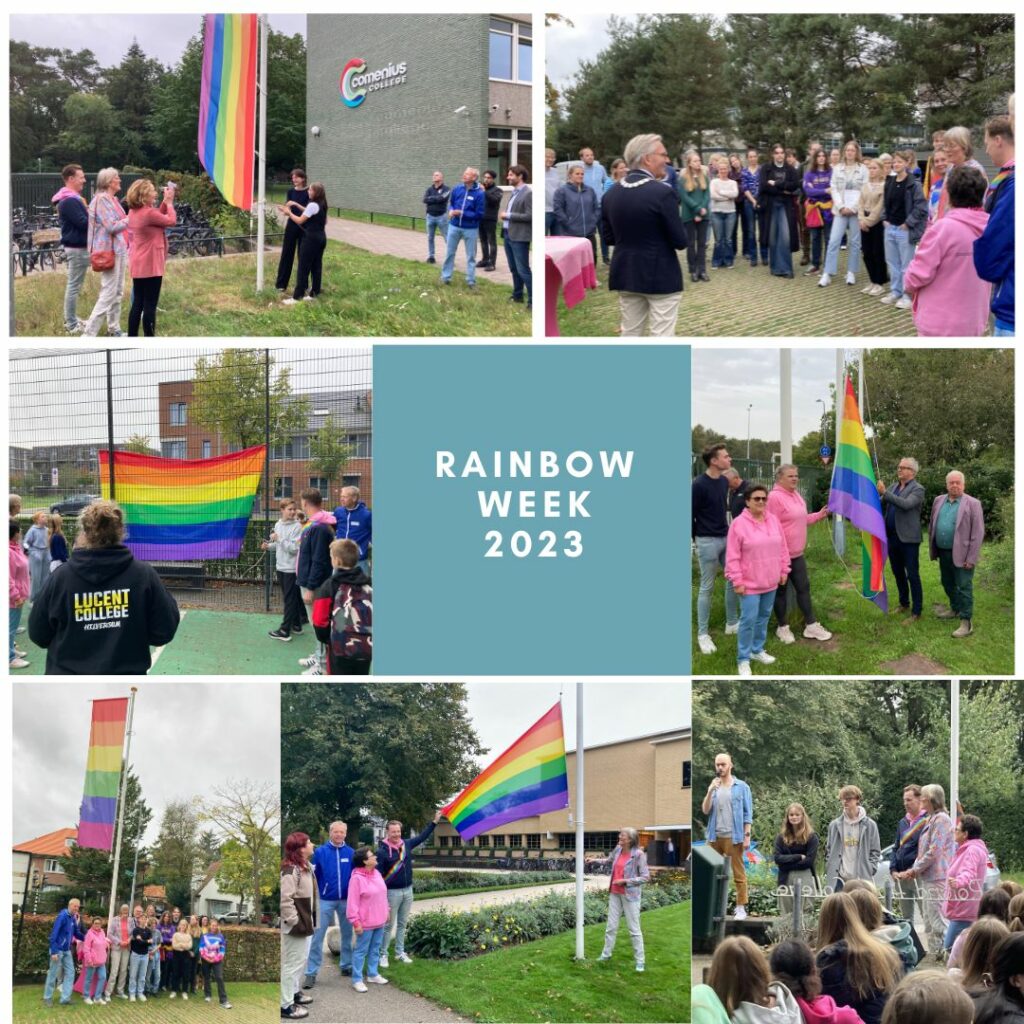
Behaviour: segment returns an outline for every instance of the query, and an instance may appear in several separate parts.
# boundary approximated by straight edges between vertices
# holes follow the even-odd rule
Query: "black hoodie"
[[[145,674],[151,666],[150,646],[163,646],[174,638],[180,618],[177,605],[151,565],[136,560],[126,546],[118,545],[104,549],[77,548],[72,551],[69,561],[50,575],[33,605],[29,619],[30,640],[47,650],[46,674]]]

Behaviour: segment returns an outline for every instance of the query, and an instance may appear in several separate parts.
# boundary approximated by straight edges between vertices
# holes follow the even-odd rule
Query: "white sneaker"
[[[182,993],[182,998],[184,1001],[188,1001],[189,995],[188,997],[188,993]]]
[[[319,662],[319,653],[317,652],[303,658],[298,659],[299,665],[307,668],[311,667]]]
[[[136,1001],[136,995],[130,993],[129,997],[129,1001],[132,1002]]]
[[[30,663],[28,660],[17,656],[15,659],[9,662],[9,668],[15,670],[29,667]]]
[[[775,657],[762,650],[762,651],[751,654],[751,660],[764,664],[771,664],[775,663],[776,659]]]
[[[292,297],[290,297],[283,300],[283,305],[296,305],[298,300]]]
[[[709,655],[716,652],[717,648],[709,634],[703,634],[698,636],[697,640],[699,649],[702,654]],[[11,666],[14,667],[14,662]]]
[[[386,952],[380,955],[379,962],[379,968],[389,968],[389,958]]]
[[[409,964],[413,962],[412,958],[403,952],[396,955],[396,960],[403,963]]]
[[[146,1002],[147,998],[144,994],[140,993],[139,993],[137,998],[139,1002]]]
[[[302,301],[311,302],[315,301],[317,297],[310,295],[303,296]]]
[[[848,286],[852,286],[856,284],[856,275],[852,272],[847,272],[846,277],[846,283]]]
[[[890,292],[889,292],[880,299],[882,304],[890,305],[897,302],[897,297]]]
[[[302,676],[321,676],[325,674],[324,670],[319,663],[316,663],[311,666],[302,672]]]
[[[826,641],[832,638],[832,633],[816,622],[805,627],[803,633],[804,638],[815,639],[821,641]]]
[[[357,992],[364,993],[368,992],[368,988],[364,982],[360,981],[354,983],[352,987]]]
[[[752,672],[749,661],[740,661],[737,666],[738,676],[743,677],[752,677]]]
[[[724,631],[726,635],[734,635],[738,634],[739,628],[739,620],[733,623],[727,623]]]
[[[368,984],[385,985],[389,983],[388,979],[385,978],[379,975],[375,976],[369,977],[368,976],[366,980]]]
[[[868,294],[872,296],[878,296],[882,294],[885,290],[884,286],[880,284],[875,284],[870,287]]]
[[[820,287],[827,287],[831,282],[831,276],[827,272],[822,274],[819,280],[818,285]]]
[[[93,1005],[93,1001],[90,997],[85,997],[84,1000],[85,1005]]]
[[[777,638],[784,644],[791,644],[795,643],[795,637],[792,632],[791,627],[785,625],[777,628],[776,633]]]
[[[748,916],[745,905],[737,905],[734,915],[734,920],[745,920]]]
[[[912,309],[912,300],[905,293],[895,304],[895,308],[903,310]]]
[[[867,295],[874,294],[873,290],[876,286],[869,283],[867,286],[861,289],[861,294],[865,294]]]
[[[169,997],[171,999],[175,999],[177,994],[177,993],[173,992],[170,992]]]

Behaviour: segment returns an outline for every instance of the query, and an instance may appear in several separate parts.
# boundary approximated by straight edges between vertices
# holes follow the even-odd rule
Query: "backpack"
[[[361,584],[341,583],[335,595],[331,621],[331,652],[334,657],[355,659],[368,661],[372,659],[372,584]]]

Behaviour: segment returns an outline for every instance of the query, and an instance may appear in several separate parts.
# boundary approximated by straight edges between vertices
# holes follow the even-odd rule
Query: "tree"
[[[150,435],[143,435],[135,433],[131,435],[124,443],[118,446],[120,450],[125,451],[148,455],[159,454],[152,446],[152,439]]]
[[[466,691],[461,683],[396,684],[386,687],[351,684],[336,688],[282,684],[282,776],[281,794],[286,833],[301,830],[316,838],[326,838],[327,823],[338,818],[347,821],[351,834],[358,834],[361,825],[373,818],[397,818],[405,822],[424,824],[436,810],[479,772],[472,758],[484,753],[466,710]]]
[[[152,139],[148,137],[148,121],[153,109],[157,88],[166,71],[160,61],[147,57],[137,41],[133,41],[119,65],[104,70],[104,93],[114,109],[119,113],[125,135],[125,149],[133,154],[131,159],[125,158],[121,163],[139,163],[149,166],[157,166],[155,158],[160,155],[159,147],[154,147]]]
[[[184,173],[199,173],[202,169],[199,163],[197,149],[197,131],[203,55],[202,22],[200,18],[200,33],[189,40],[178,63],[164,74],[153,90],[152,109],[146,121],[148,146],[157,156],[154,160]]]
[[[55,143],[48,147],[48,152],[58,166],[74,161],[92,169],[115,164],[119,166],[141,158],[141,150],[126,135],[122,118],[106,97],[91,93],[75,93],[68,98],[65,105],[65,127],[60,132]]]
[[[200,833],[198,842],[200,851],[200,856],[206,863],[210,863],[220,858],[221,852],[220,842],[217,837],[216,832],[212,829],[206,829]]]
[[[227,349],[213,356],[202,356],[196,361],[191,412],[194,422],[218,433],[225,444],[244,448],[264,443],[266,435],[267,381],[269,375],[270,444],[284,444],[293,434],[306,429],[310,408],[308,396],[292,396],[290,381],[291,368],[285,367],[275,372],[275,358],[262,350]]]
[[[272,892],[275,880],[279,849],[281,810],[276,786],[249,780],[230,780],[212,789],[212,797],[203,801],[200,812],[202,820],[211,823],[222,844],[222,872],[233,879],[228,891],[251,895],[253,900],[253,917],[257,923],[260,919],[262,898]]]
[[[79,895],[85,902],[102,907],[105,914],[110,892],[113,867],[113,852],[81,847],[75,845],[59,860],[68,879],[70,895]],[[152,812],[145,801],[138,778],[129,766],[125,786],[125,808],[120,849],[118,889],[117,898],[126,900],[131,887],[131,872],[137,847],[140,852],[140,864],[146,863],[141,842],[152,818]]]
[[[340,425],[336,424],[333,415],[328,415],[321,427],[310,439],[310,467],[314,472],[327,478],[329,484],[338,479],[344,467],[353,454],[353,446],[343,440]]]
[[[198,840],[198,816],[193,806],[185,801],[172,801],[167,805],[162,818],[158,839],[153,851],[153,866],[152,879],[165,884],[169,904],[185,908],[190,905],[200,852]]]

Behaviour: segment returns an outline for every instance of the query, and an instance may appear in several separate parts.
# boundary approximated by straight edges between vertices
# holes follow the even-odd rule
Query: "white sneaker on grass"
[[[699,649],[702,654],[709,655],[716,652],[717,648],[709,634],[700,634],[697,639]]]
[[[751,660],[767,665],[774,664],[776,660],[775,657],[762,650],[762,651],[751,654]]]
[[[379,967],[385,969],[389,967],[389,958],[387,952],[382,953],[379,959]]]
[[[739,661],[737,667],[738,676],[743,677],[752,677],[752,672],[749,661]]]
[[[848,286],[852,286],[856,284],[856,275],[852,272],[848,272],[846,276],[846,283]]]
[[[880,284],[875,284],[870,287],[868,294],[872,296],[878,296],[882,294],[885,290],[884,286]]]
[[[784,625],[776,628],[776,637],[784,644],[791,644],[795,643],[795,637],[792,632],[791,627]]]
[[[906,310],[912,308],[912,300],[905,294],[894,304],[896,309]]]
[[[826,641],[832,639],[832,634],[819,623],[815,622],[805,627],[803,634],[804,638]]]
[[[140,993],[139,993],[137,999],[138,997],[138,1001],[142,1002],[146,1002],[147,998],[144,994]]]
[[[727,623],[724,631],[726,635],[734,635],[738,634],[739,628],[739,621],[731,623]]]
[[[748,916],[745,905],[737,905],[734,915],[734,920],[745,920]]]
[[[413,962],[412,958],[404,952],[396,954],[396,960],[403,963],[410,964]]]

